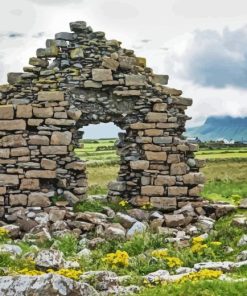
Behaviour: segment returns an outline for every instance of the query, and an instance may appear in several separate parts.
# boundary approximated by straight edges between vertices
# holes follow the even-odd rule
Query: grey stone
[[[24,275],[16,276],[10,276],[0,277],[0,295],[11,296],[17,295],[22,296],[26,296],[41,295],[45,294],[51,296],[63,296],[67,295],[84,296],[100,296],[89,284],[78,282],[60,275],[52,274],[46,274],[39,276],[22,276]]]
[[[22,250],[19,246],[10,244],[4,244],[0,246],[0,252],[13,254],[14,255],[20,255],[22,254]]]
[[[247,245],[247,235],[245,234],[243,234],[237,244],[238,247],[239,245],[239,247]]]
[[[35,259],[35,263],[37,267],[42,268],[52,268],[57,269],[61,267],[62,267],[64,261],[62,253],[58,250],[52,250],[54,249],[46,250],[45,249],[38,252],[37,255]]]
[[[146,231],[147,230],[147,226],[145,224],[138,221],[127,231],[127,237],[130,238],[134,236],[136,234],[142,233]]]

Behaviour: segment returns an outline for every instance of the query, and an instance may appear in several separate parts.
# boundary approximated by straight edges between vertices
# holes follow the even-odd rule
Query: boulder
[[[197,263],[194,265],[194,269],[197,271],[204,269],[218,270],[227,271],[225,272],[230,271],[232,270],[234,266],[234,262],[228,261],[225,261],[221,262],[205,262]]]
[[[22,250],[19,246],[10,244],[4,244],[0,246],[0,252],[7,253],[9,253],[13,255],[20,255],[22,254]]]
[[[36,257],[35,259],[35,263],[37,267],[42,268],[46,268],[57,269],[61,267],[62,267],[64,261],[62,253],[58,250],[55,250],[51,249],[47,250],[43,249],[38,252]]]
[[[247,244],[247,235],[245,234],[243,235],[242,236],[238,242],[237,246],[242,247],[242,246],[246,246]]]
[[[85,283],[75,281],[69,278],[54,274],[45,274],[40,276],[26,276],[22,275],[18,276],[8,276],[0,277],[0,295],[11,296],[17,295],[20,296],[47,295],[52,296],[63,296],[67,295],[80,296],[98,296],[99,294],[89,285]]]
[[[137,234],[145,232],[147,230],[147,226],[145,224],[138,221],[127,231],[127,237],[130,238]]]
[[[136,219],[128,215],[118,212],[116,215],[116,217],[119,222],[123,227],[128,229],[132,227],[137,221]]]
[[[175,214],[173,215],[164,215],[165,223],[167,227],[174,227],[185,226],[186,222],[186,220],[183,214]]]
[[[245,198],[241,200],[239,207],[241,209],[247,209],[247,198]]]
[[[118,239],[125,238],[126,232],[125,228],[121,226],[121,225],[117,223],[113,223],[108,226],[105,231],[104,234],[105,237],[111,239]]]

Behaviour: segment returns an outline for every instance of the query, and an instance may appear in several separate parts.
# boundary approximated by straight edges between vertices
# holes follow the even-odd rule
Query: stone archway
[[[113,122],[127,132],[122,134],[119,146],[121,150],[121,163],[117,181],[110,186],[109,196],[121,195],[135,205],[139,206],[148,203],[163,211],[170,212],[180,208],[189,202],[196,206],[202,201],[199,197],[204,177],[199,171],[202,163],[194,159],[194,153],[197,149],[197,145],[188,143],[181,138],[187,118],[185,109],[192,104],[192,100],[182,97],[182,91],[166,87],[167,75],[154,75],[152,69],[146,67],[145,59],[136,57],[133,51],[121,48],[117,40],[107,40],[103,32],[95,32],[83,22],[70,23],[72,33],[57,33],[54,39],[47,40],[45,49],[37,49],[37,57],[30,58],[30,67],[24,67],[24,73],[8,73],[8,85],[0,86],[1,105],[0,110],[0,158],[1,170],[0,177],[1,217],[9,218],[14,211],[25,212],[25,207],[38,207],[45,209],[51,205],[50,197],[57,194],[63,194],[70,204],[84,199],[87,185],[85,172],[86,166],[73,152],[81,136],[79,129],[88,124],[103,122]]]

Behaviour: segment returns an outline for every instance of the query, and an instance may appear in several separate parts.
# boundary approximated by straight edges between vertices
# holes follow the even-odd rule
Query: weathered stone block
[[[43,119],[28,119],[28,125],[31,126],[39,126],[43,123]]]
[[[72,50],[71,49],[70,56],[72,60],[81,59],[84,57],[84,52],[83,48],[82,48],[78,47],[80,48],[76,48]]]
[[[22,135],[7,135],[9,136],[5,136],[0,139],[0,147],[14,147],[27,146],[27,142],[26,141],[23,137]]]
[[[162,136],[163,134],[163,130],[159,129],[148,129],[146,130],[145,131],[145,136]]]
[[[26,121],[22,119],[19,120],[0,120],[0,130],[5,131],[24,130],[26,129]]]
[[[25,156],[30,154],[30,150],[26,147],[21,147],[17,148],[12,148],[11,151],[11,156],[14,157],[21,156]]]
[[[50,63],[46,60],[39,58],[33,57],[29,59],[29,64],[33,66],[43,67],[44,68],[48,66],[49,64]]]
[[[22,79],[21,80],[21,76],[23,73],[21,72],[11,72],[7,74],[7,79],[8,83],[12,85],[17,84],[19,84]]]
[[[119,62],[113,59],[108,57],[104,57],[103,60],[102,66],[108,69],[110,69],[114,71],[116,71],[117,70],[119,66]]]
[[[33,135],[29,137],[31,139],[28,141],[29,145],[49,145],[49,138],[46,136]]]
[[[0,149],[0,158],[9,158],[10,156],[10,149]]]
[[[155,103],[153,107],[153,111],[156,112],[163,112],[167,110],[167,104],[165,103]]]
[[[48,196],[46,194],[39,192],[35,192],[30,194],[29,193],[28,200],[28,206],[33,207],[47,207],[51,205],[51,203]]]
[[[52,170],[56,169],[57,166],[56,161],[48,159],[43,158],[41,161],[41,166],[43,169]]]
[[[125,84],[128,86],[141,86],[145,85],[145,77],[142,75],[125,75]]]
[[[140,67],[145,68],[147,64],[146,59],[147,58],[141,57],[136,57],[136,65]]]
[[[169,154],[168,156],[167,163],[179,163],[180,161],[180,154]]]
[[[18,185],[19,183],[19,179],[18,175],[2,174],[0,174],[0,186],[5,186]]]
[[[141,91],[139,90],[125,90],[121,91],[116,90],[112,93],[116,95],[116,96],[127,97],[135,96],[139,96],[141,95]]]
[[[165,152],[160,152],[146,151],[145,153],[147,160],[152,161],[165,161],[167,158],[167,153]]]
[[[0,187],[0,195],[2,195],[6,194],[6,187]]]
[[[168,196],[186,196],[188,192],[188,187],[183,187],[175,186],[171,186],[173,187],[168,187]]]
[[[153,78],[153,83],[157,83],[163,85],[169,84],[168,83],[169,76],[167,75],[161,75],[155,74]]]
[[[55,34],[55,39],[70,41],[73,41],[75,39],[76,35],[73,33],[64,32],[60,32],[60,33]]]
[[[156,179],[155,180],[155,185],[164,185],[171,186],[176,184],[176,177],[174,176],[162,175],[158,175]]]
[[[102,83],[100,82],[98,82],[90,80],[86,80],[84,83],[84,87],[87,88],[95,88],[97,89],[102,88]]]
[[[192,100],[191,98],[177,97],[172,97],[173,103],[178,105],[187,106],[191,106],[193,101]]]
[[[176,198],[168,197],[151,197],[150,199],[150,203],[151,203],[153,207],[160,209],[168,210],[169,211],[176,210],[177,206],[177,203]]]
[[[48,101],[50,102],[55,101],[53,102],[60,101],[64,101],[64,92],[60,91],[40,91],[38,94],[38,101]]]
[[[67,154],[67,146],[41,146],[41,153],[44,155],[60,155]]]
[[[27,195],[25,194],[10,194],[9,201],[10,206],[26,206],[27,204]]]
[[[165,113],[153,112],[149,112],[146,116],[146,120],[149,122],[167,122],[167,114]]]
[[[142,195],[151,196],[160,196],[164,195],[164,187],[162,186],[142,186],[141,189],[141,193]]]
[[[32,106],[30,105],[18,105],[17,108],[17,115],[16,113],[17,118],[31,118],[32,116]]]
[[[69,145],[71,142],[72,137],[72,133],[68,131],[64,132],[53,132],[52,134],[51,141],[51,145]]]
[[[205,180],[204,175],[201,173],[190,173],[183,176],[183,182],[186,184],[203,184]]]
[[[35,117],[40,118],[48,118],[53,117],[53,109],[52,107],[44,108],[40,108],[34,107],[33,109],[33,113]]]
[[[153,151],[161,151],[161,147],[157,145],[149,144],[144,144],[143,147],[144,150]]]
[[[125,70],[129,70],[133,69],[133,68],[136,64],[136,59],[135,57],[121,56],[119,58],[120,68]]]
[[[182,91],[180,90],[178,90],[176,89],[163,86],[162,89],[162,93],[173,96],[178,96],[182,95]]]
[[[71,126],[75,125],[75,121],[74,120],[66,119],[58,119],[48,118],[45,120],[45,124],[49,125],[60,126]]]
[[[113,181],[108,184],[108,189],[113,191],[117,191],[121,192],[126,190],[126,182],[117,181]]]
[[[14,112],[13,105],[0,105],[0,119],[13,119],[14,117]]]
[[[104,81],[113,80],[112,73],[113,72],[109,69],[93,69],[92,72],[92,77],[94,81]]]
[[[72,162],[66,165],[65,168],[68,169],[81,171],[85,170],[86,164],[82,162],[78,161],[74,161],[76,162]]]
[[[137,130],[141,129],[139,130],[146,129],[153,129],[155,128],[155,124],[153,123],[148,123],[136,122],[138,123],[134,123],[130,125],[130,128],[133,129]]]
[[[78,120],[79,120],[82,114],[82,111],[80,110],[75,109],[71,109],[67,111],[67,114],[69,117],[70,118],[77,121]]]
[[[186,220],[183,214],[176,214],[174,215],[164,215],[165,223],[167,227],[177,227],[182,226],[186,224]]]
[[[179,163],[173,163],[172,162],[170,171],[171,175],[182,175],[186,174],[187,170],[187,166],[186,163],[181,162]]]
[[[149,167],[149,161],[143,160],[139,160],[135,161],[130,161],[130,166],[132,170],[147,170]]]
[[[85,21],[75,21],[77,22],[72,22],[70,23],[70,27],[71,31],[78,32],[78,33],[82,32],[86,29],[87,25]]]
[[[56,178],[56,171],[46,170],[30,170],[26,172],[25,175],[26,178],[34,178],[38,179],[36,178],[48,179],[52,179]]]
[[[66,210],[56,209],[51,209],[49,212],[49,220],[55,223],[56,221],[60,221],[64,220],[66,212]]]
[[[166,136],[168,137],[155,137],[153,138],[153,142],[156,144],[171,144],[172,142],[172,137],[170,136]]]
[[[196,196],[194,197],[200,196],[201,193],[204,187],[204,185],[200,184],[190,189],[189,190],[189,196]]]
[[[23,190],[36,190],[40,189],[39,179],[22,179],[21,182],[20,189]]]

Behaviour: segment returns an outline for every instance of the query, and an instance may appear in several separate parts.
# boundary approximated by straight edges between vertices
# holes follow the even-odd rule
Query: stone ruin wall
[[[166,87],[167,77],[164,75],[155,75],[152,70],[146,66],[145,59],[135,56],[134,51],[120,48],[120,41],[106,40],[104,32],[95,32],[83,22],[70,23],[71,33],[57,33],[54,39],[46,40],[46,48],[37,50],[37,57],[30,58],[28,67],[24,67],[24,73],[8,73],[8,84],[0,86],[0,216],[2,220],[13,223],[32,217],[39,212],[55,209],[51,202],[51,196],[62,195],[68,201],[56,205],[56,211],[86,198],[87,183],[86,172],[86,163],[77,158],[73,151],[78,146],[83,133],[79,129],[89,124],[112,122],[125,131],[120,134],[117,146],[120,157],[120,168],[117,180],[109,184],[109,199],[119,195],[138,207],[150,202],[153,207],[169,213],[180,208],[189,202],[196,208],[200,209],[202,202],[200,195],[204,180],[203,175],[199,172],[202,162],[194,159],[194,153],[197,149],[197,145],[188,143],[180,137],[185,130],[185,123],[188,118],[184,111],[192,104],[192,100],[181,96],[182,91]]]

